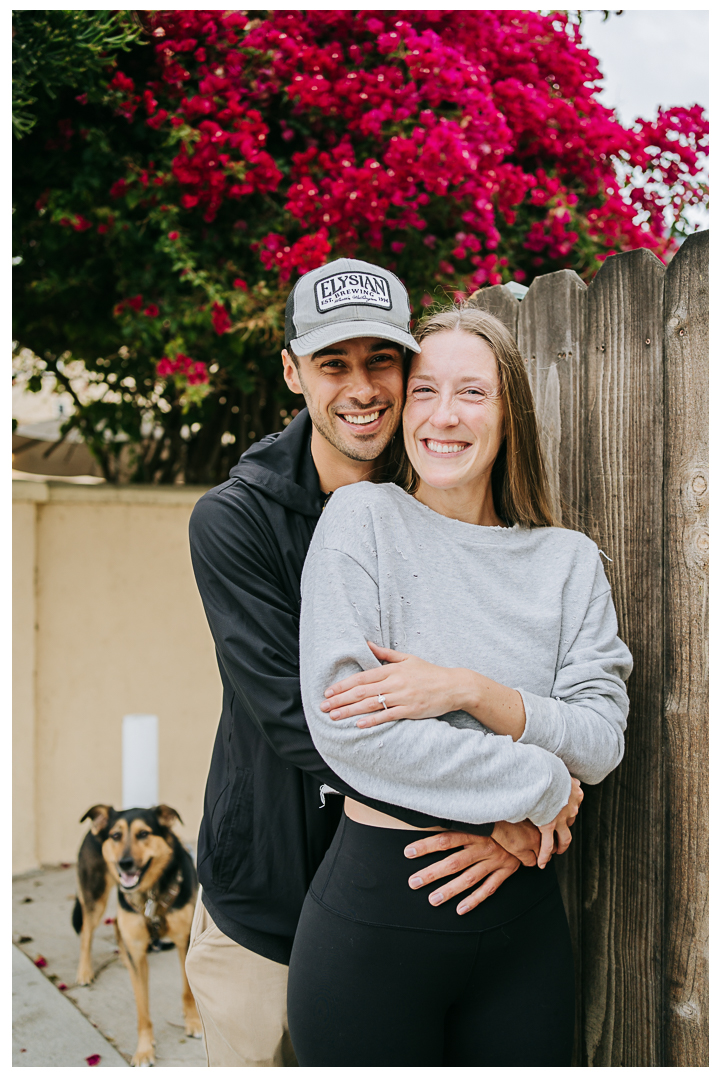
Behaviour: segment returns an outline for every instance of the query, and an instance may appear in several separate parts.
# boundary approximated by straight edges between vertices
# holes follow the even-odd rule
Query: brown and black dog
[[[138,1045],[132,1061],[133,1067],[154,1065],[154,1041],[149,1009],[147,951],[162,937],[167,937],[178,949],[182,975],[182,1000],[186,1035],[202,1038],[201,1022],[185,973],[185,962],[197,891],[197,875],[190,855],[172,830],[173,821],[181,821],[178,813],[166,805],[118,811],[108,805],[95,805],[80,820],[90,819],[91,827],[80,847],[77,866],[78,894],[72,919],[74,928],[80,934],[80,958],[77,976],[78,985],[87,985],[93,978],[91,947],[93,934],[102,919],[113,883],[118,885],[118,911],[115,925],[119,950],[129,972],[135,996],[138,1021]]]

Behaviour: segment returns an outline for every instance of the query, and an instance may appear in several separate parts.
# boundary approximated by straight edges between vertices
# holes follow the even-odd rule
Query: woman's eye
[[[412,390],[414,394],[423,395],[427,395],[432,393],[432,388],[426,387],[416,387]]]
[[[467,395],[478,398],[483,398],[487,396],[486,391],[476,388],[469,388],[463,392]]]

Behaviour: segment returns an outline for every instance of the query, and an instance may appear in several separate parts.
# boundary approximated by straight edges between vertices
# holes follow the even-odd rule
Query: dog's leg
[[[104,883],[104,888],[100,896],[94,897],[90,895],[84,890],[82,880],[78,881],[78,901],[82,915],[82,925],[80,929],[80,955],[76,979],[77,985],[86,985],[92,982],[94,975],[91,954],[92,941],[94,933],[103,918],[112,886],[112,882],[108,874]]]
[[[119,907],[116,926],[118,942],[121,955],[129,972],[134,993],[137,1011],[138,1041],[136,1051],[130,1063],[134,1066],[151,1066],[155,1063],[153,1030],[149,1010],[149,997],[147,951],[150,936],[144,916]]]
[[[185,1034],[195,1038],[202,1038],[202,1026],[195,1001],[186,976],[185,963],[194,911],[194,902],[190,902],[178,911],[169,911],[166,916],[167,928],[167,935],[176,946],[180,961],[182,985],[182,1002],[185,1025]]]

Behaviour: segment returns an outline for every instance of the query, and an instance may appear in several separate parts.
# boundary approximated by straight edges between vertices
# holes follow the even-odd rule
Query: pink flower
[[[113,198],[118,198],[124,196],[128,187],[126,180],[121,178],[113,183],[110,189],[110,196]]]
[[[157,318],[160,312],[158,306],[150,302],[143,311],[144,315],[151,318]]]
[[[141,294],[126,299],[125,303],[126,303],[128,307],[137,312],[142,308],[143,298]]]
[[[179,232],[173,230],[168,233],[168,239],[172,241],[175,241],[179,239]]]
[[[233,279],[233,288],[238,289],[242,291],[248,291],[248,284],[244,279],[240,278]]]
[[[213,327],[216,333],[221,335],[227,332],[231,329],[231,321],[223,305],[217,302],[213,303],[211,318]]]

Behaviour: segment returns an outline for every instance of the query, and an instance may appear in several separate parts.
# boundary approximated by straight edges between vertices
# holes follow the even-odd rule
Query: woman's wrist
[[[497,735],[510,735],[515,742],[522,736],[526,723],[524,704],[519,692],[496,682],[469,669],[455,669],[458,674],[456,685],[456,694],[461,703],[455,707],[467,712]]]

